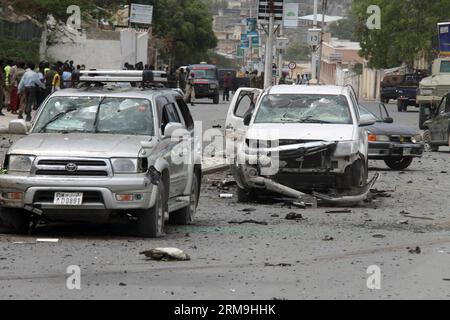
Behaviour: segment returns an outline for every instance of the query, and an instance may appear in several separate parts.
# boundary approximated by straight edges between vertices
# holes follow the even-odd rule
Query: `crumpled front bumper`
[[[58,209],[62,211],[71,209],[82,210],[104,210],[108,211],[140,209],[147,209],[153,207],[156,201],[156,188],[145,175],[141,175],[105,178],[95,178],[43,177],[7,174],[0,176],[0,203],[2,207],[19,208],[35,208],[45,210],[49,210]],[[50,195],[55,192],[71,192],[75,193],[79,192],[86,195],[82,205],[74,206],[55,205]],[[126,202],[117,200],[116,196],[121,194],[139,194],[138,200]],[[6,193],[23,193],[22,199],[13,200],[6,198]]]
[[[391,157],[412,157],[417,158],[422,156],[424,152],[424,145],[420,143],[419,144],[407,143],[402,144],[398,143],[388,142],[369,142],[369,159],[377,160],[378,159],[383,159]]]

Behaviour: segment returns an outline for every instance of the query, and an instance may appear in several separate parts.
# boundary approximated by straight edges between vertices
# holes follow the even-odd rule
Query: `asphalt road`
[[[359,208],[350,208],[351,213],[325,213],[330,208],[308,209],[288,208],[276,203],[249,205],[238,204],[235,196],[231,199],[219,199],[219,193],[234,193],[235,189],[221,190],[214,185],[226,178],[227,173],[205,177],[197,220],[194,225],[187,227],[168,227],[166,237],[154,240],[132,238],[126,234],[126,227],[118,225],[52,225],[38,228],[32,237],[0,236],[0,299],[199,299],[425,299],[450,299],[450,218],[448,197],[450,170],[448,166],[449,150],[444,148],[438,153],[426,154],[422,160],[415,161],[409,170],[402,172],[390,172],[383,162],[371,162],[371,175],[380,171],[381,177],[375,188],[388,192]],[[200,102],[192,110],[197,120],[202,120],[204,129],[217,124],[224,125],[228,104],[213,105]],[[146,261],[138,252],[159,247],[175,247],[183,250],[191,256],[191,261],[179,262],[164,262]],[[388,105],[391,115],[398,122],[418,128],[418,115],[414,110],[398,115],[395,105]],[[81,270],[81,290],[69,290],[66,285],[68,266],[79,266]],[[377,266],[381,273],[381,289],[368,289],[367,282],[370,275],[366,270],[371,266]],[[285,216],[291,212],[301,213],[304,219],[297,221],[286,220]],[[59,243],[34,243],[37,238],[59,238]],[[253,220],[263,224],[229,224],[244,220]],[[408,252],[416,247],[420,247],[420,254]],[[368,103],[369,109],[376,110],[376,104]]]

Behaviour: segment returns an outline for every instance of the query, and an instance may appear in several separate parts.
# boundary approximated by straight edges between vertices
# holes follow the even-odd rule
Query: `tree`
[[[287,60],[294,61],[306,61],[310,59],[311,57],[311,49],[307,46],[302,45],[298,42],[296,42],[290,46],[286,51],[285,57]]]
[[[348,18],[331,23],[328,27],[330,29],[328,29],[332,36],[337,38],[342,39],[353,41],[358,41],[358,38],[355,32],[356,26],[356,19],[351,13]]]
[[[356,18],[356,35],[361,44],[361,55],[369,61],[369,66],[376,68],[391,68],[406,63],[409,67],[413,66],[415,58],[423,53],[430,58],[433,50],[433,41],[437,36],[437,23],[450,20],[450,1],[446,0],[399,0],[395,1],[389,0],[354,0],[352,8]],[[370,15],[366,11],[370,5],[378,5],[381,9],[381,29],[370,30],[366,26],[366,22]]]

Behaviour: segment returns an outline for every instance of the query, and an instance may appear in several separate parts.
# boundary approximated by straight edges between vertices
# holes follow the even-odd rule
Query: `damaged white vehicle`
[[[240,202],[250,202],[258,195],[274,193],[298,199],[306,198],[311,195],[320,201],[340,205],[350,205],[365,200],[378,175],[368,183],[368,135],[365,127],[373,124],[373,119],[361,118],[356,97],[351,87],[329,86],[290,86],[284,85],[269,88],[265,91],[251,88],[241,88],[236,94],[231,104],[226,123],[227,155],[234,176],[238,185],[238,197]]]

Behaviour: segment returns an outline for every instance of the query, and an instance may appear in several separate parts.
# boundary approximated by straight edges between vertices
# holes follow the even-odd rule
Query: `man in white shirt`
[[[37,108],[37,97],[38,87],[45,89],[45,86],[39,78],[39,74],[34,71],[35,65],[31,63],[28,66],[28,67],[19,84],[18,90],[19,94],[25,94],[26,98],[26,107],[25,111],[26,115],[26,121],[31,121],[32,119],[31,114],[32,110]]]

